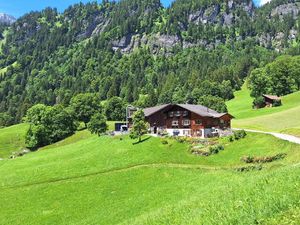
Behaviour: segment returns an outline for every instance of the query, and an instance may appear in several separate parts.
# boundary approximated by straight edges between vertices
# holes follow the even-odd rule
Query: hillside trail
[[[272,135],[277,138],[288,141],[293,143],[300,144],[300,138],[295,136],[281,133],[271,132],[267,132],[255,130],[248,129],[234,128],[232,129],[235,130],[245,130],[246,132],[259,133]]]

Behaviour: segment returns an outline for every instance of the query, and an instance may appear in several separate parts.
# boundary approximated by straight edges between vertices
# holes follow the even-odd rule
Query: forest
[[[0,28],[1,35],[0,72],[0,126],[6,126],[21,122],[29,108],[37,104],[48,106],[60,105],[65,108],[72,104],[71,99],[78,94],[87,93],[94,93],[101,104],[115,97],[122,99],[122,105],[131,104],[141,107],[146,107],[164,103],[182,103],[201,104],[222,112],[227,112],[225,101],[233,98],[233,92],[240,89],[246,78],[257,81],[256,77],[262,77],[262,83],[251,82],[252,93],[255,97],[263,93],[282,95],[299,90],[299,76],[291,72],[291,76],[298,76],[290,85],[285,85],[286,80],[275,78],[282,77],[282,72],[277,74],[273,68],[284,61],[292,61],[295,72],[300,66],[296,56],[300,53],[299,42],[300,20],[293,10],[298,1],[276,0],[260,8],[256,8],[250,0],[229,1],[209,0],[177,0],[168,8],[164,8],[158,0],[123,0],[117,3],[103,0],[100,4],[96,2],[72,5],[62,13],[53,8],[47,8],[39,12],[31,12],[18,19],[12,26]],[[264,89],[260,89],[266,78],[270,81]],[[109,120],[119,120],[118,116],[110,116]],[[288,5],[283,13],[280,5]],[[274,82],[285,87],[273,87]]]

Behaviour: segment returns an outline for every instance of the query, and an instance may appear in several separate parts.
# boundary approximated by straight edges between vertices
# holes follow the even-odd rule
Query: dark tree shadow
[[[153,137],[149,136],[148,137],[143,139],[143,140],[133,143],[133,145],[141,144],[142,143],[152,138]]]

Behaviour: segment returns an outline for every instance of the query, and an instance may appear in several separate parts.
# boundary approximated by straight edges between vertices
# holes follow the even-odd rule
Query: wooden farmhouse
[[[231,129],[231,119],[234,117],[227,113],[220,113],[206,107],[200,105],[178,104],[167,104],[154,107],[144,109],[145,119],[150,125],[151,129],[151,133],[158,134],[165,132],[172,136],[179,136],[200,137],[204,138],[221,135],[221,132]]]

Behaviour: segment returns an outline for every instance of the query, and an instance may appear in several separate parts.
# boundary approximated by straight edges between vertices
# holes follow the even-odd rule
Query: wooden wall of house
[[[165,122],[167,118],[165,114],[161,111],[158,112],[148,117],[146,117],[146,121],[150,124],[151,127],[165,127],[166,123]]]
[[[178,122],[178,129],[185,129],[200,130],[206,128],[218,127],[222,128],[226,127],[230,127],[231,123],[230,125],[231,117],[228,115],[224,115],[223,117],[219,118],[203,117],[195,113],[189,111],[185,109],[178,106],[173,106],[169,108],[158,112],[146,118],[147,122],[149,123],[151,127],[163,127],[169,129],[176,128],[172,126],[172,122],[175,120],[179,121]],[[179,111],[181,112],[186,111],[188,112],[186,116],[182,114],[178,117],[174,115],[173,117],[169,117],[169,112],[177,112],[175,111]],[[190,125],[188,126],[184,126],[183,124],[183,120],[184,120],[186,119],[190,120]],[[202,123],[203,124],[197,124],[196,121],[201,119]],[[225,121],[222,125],[221,120]]]

